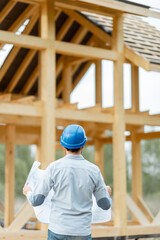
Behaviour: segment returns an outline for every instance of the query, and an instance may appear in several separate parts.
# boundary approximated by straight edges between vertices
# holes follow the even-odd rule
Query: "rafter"
[[[8,30],[8,31],[12,32],[16,32],[19,28],[24,22],[26,20],[31,17],[36,10],[37,8],[34,6],[31,5],[27,7],[24,11],[16,20],[11,26]],[[3,47],[5,43],[3,43],[2,45],[1,43],[0,49]]]
[[[19,80],[25,71],[28,66],[35,55],[36,54],[36,50],[29,50],[28,54],[26,56],[22,62],[18,69],[15,73],[13,77],[9,83],[9,84],[6,89],[5,92],[12,92],[17,84]]]
[[[19,47],[14,47],[7,58],[2,67],[0,70],[0,82],[6,73],[9,67],[18,53],[20,49]],[[30,20],[23,33],[25,34],[29,34],[32,29],[37,21],[39,16],[40,15],[36,14],[32,16]]]
[[[71,26],[73,22],[73,19],[69,17],[65,22],[59,31],[56,37],[57,40],[62,40],[68,30]]]
[[[37,66],[32,73],[26,83],[21,91],[21,94],[27,94],[34,84],[39,75],[39,71],[38,66]]]
[[[0,13],[0,23],[3,21],[8,14],[13,8],[16,4],[16,2],[11,0],[5,5],[5,6]]]
[[[88,29],[88,31],[92,32],[92,33],[104,42],[111,44],[111,36],[107,34],[101,29],[98,27],[93,23],[84,17],[80,14],[76,12],[71,10],[63,9],[64,12],[69,16],[79,23],[84,27]]]

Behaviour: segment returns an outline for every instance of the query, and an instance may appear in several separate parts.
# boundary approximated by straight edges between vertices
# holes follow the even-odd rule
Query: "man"
[[[52,187],[55,193],[52,200],[52,209],[50,215],[50,221],[48,229],[48,240],[91,240],[91,219],[92,215],[91,211],[92,207],[92,193],[95,196],[98,206],[105,210],[109,209],[111,205],[111,200],[108,191],[111,195],[111,190],[109,186],[106,188],[103,178],[98,167],[85,159],[81,154],[83,148],[87,140],[84,129],[78,125],[69,125],[64,130],[60,139],[60,143],[66,149],[66,156],[50,164],[47,168],[43,179],[35,189],[34,191],[29,187],[25,185],[23,192],[34,206],[41,205],[51,189]]]

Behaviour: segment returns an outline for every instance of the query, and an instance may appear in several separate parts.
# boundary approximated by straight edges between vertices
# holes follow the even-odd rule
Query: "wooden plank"
[[[126,124],[135,125],[147,125],[156,126],[160,126],[160,116],[156,115],[158,116],[154,115],[155,116],[149,115],[148,116],[142,115],[136,113],[134,114],[125,114],[125,122]]]
[[[114,226],[119,227],[121,233],[125,234],[126,228],[127,215],[126,208],[126,165],[124,145],[125,141],[124,131],[125,131],[124,113],[123,102],[123,56],[124,52],[123,33],[123,16],[119,16],[114,18],[113,35],[113,49],[117,51],[122,56],[120,61],[114,62],[114,109],[113,132],[113,161],[114,167],[113,171],[114,187]]]
[[[14,217],[14,210],[15,186],[15,166],[14,157],[15,139],[15,126],[11,125],[8,125],[6,128],[6,149],[5,168],[5,200],[4,219],[4,223],[5,227],[8,227],[11,222],[13,221]]]
[[[125,45],[124,51],[125,57],[137,66],[141,67],[147,71],[150,71],[151,70],[150,63],[148,60],[141,56],[137,54],[131,49],[130,49],[126,46]]]
[[[16,33],[9,32],[2,30],[0,30],[0,42],[5,43],[14,44],[16,46],[21,47],[28,48],[36,50],[44,50],[48,45],[52,45],[52,43],[49,44],[48,41],[39,37],[24,35],[26,34],[18,35],[14,34]]]
[[[142,7],[135,6],[128,4],[120,2],[114,1],[93,0],[79,0],[74,2],[70,0],[67,1],[67,2],[64,0],[57,0],[55,3],[56,6],[59,7],[77,10],[80,11],[87,11],[108,16],[108,15],[112,16],[119,13],[126,13],[138,15],[142,16],[160,18],[160,16],[159,12],[152,11]]]
[[[128,208],[131,212],[136,218],[140,224],[145,225],[149,225],[150,223],[146,217],[139,208],[136,204],[131,198],[128,194],[127,196],[127,206]]]
[[[11,103],[25,104],[29,105],[34,103],[32,102],[36,100],[36,97],[34,96],[25,96],[27,97],[20,98],[16,100],[11,101]]]
[[[36,53],[36,50],[31,50],[27,53],[26,57],[25,57],[17,70],[10,81],[5,91],[6,92],[12,92],[16,86],[18,82],[27,68],[30,63],[34,57]]]
[[[150,70],[153,71],[160,72],[160,65],[156,64],[158,65],[154,64],[150,64]]]
[[[96,85],[95,90],[95,94],[96,104],[100,104],[102,107],[102,65],[101,60],[97,61],[96,60],[95,67],[95,87]]]
[[[1,11],[0,14],[0,23],[1,23],[12,9],[15,5],[16,3],[17,2],[10,0],[12,1],[9,1]]]
[[[31,217],[33,216],[34,212],[33,207],[27,202],[29,201],[27,201],[22,208],[18,213],[17,215],[10,225],[8,226],[7,231],[11,232],[15,232],[20,230],[30,218]]]
[[[12,103],[14,104],[6,103],[0,103],[0,114],[4,114],[15,115],[24,116],[41,117],[42,115],[42,110],[41,106],[36,106],[20,104],[16,104]]]
[[[37,66],[34,70],[25,84],[21,91],[21,94],[27,94],[30,90],[39,76],[39,67]]]
[[[55,41],[55,48],[57,53],[74,56],[87,57],[91,58],[92,59],[101,59],[114,60],[112,61],[118,60],[120,56],[119,55],[116,51],[103,49],[101,48],[93,47],[89,46],[85,46],[76,44],[74,44],[66,42]]]
[[[137,206],[138,204],[138,206],[146,217],[150,223],[152,222],[153,224],[154,218],[154,217],[150,210],[146,204],[141,196],[138,196]]]
[[[136,66],[132,64],[131,67],[131,73],[132,89],[132,111],[139,111],[139,68]]]
[[[56,39],[58,40],[62,40],[65,35],[71,26],[73,22],[73,19],[69,17],[68,18],[63,25],[57,34]]]
[[[81,110],[83,111],[75,110],[57,109],[56,110],[56,118],[59,119],[73,120],[84,121],[90,122],[105,123],[112,123],[112,114],[110,114],[96,113],[96,114],[89,111]]]
[[[146,139],[144,140],[151,139],[160,138],[160,132],[152,132],[148,133],[137,133],[136,136],[137,140],[139,140]]]
[[[141,157],[141,145],[139,140],[137,140],[136,135],[136,131],[134,130],[131,131],[132,149],[132,198],[133,200],[137,205],[138,201],[138,196],[142,197],[142,174]],[[133,217],[132,220],[135,220],[134,215],[133,213]]]
[[[65,9],[62,10],[66,13],[66,14],[72,18],[84,27],[88,29],[88,31],[90,31],[92,33],[104,42],[110,44],[111,44],[111,36],[109,35],[104,31],[98,27],[93,23],[86,18],[80,14],[78,12]]]

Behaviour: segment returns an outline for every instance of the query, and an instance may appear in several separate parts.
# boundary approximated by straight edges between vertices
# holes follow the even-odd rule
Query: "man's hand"
[[[110,196],[111,196],[112,192],[112,190],[110,186],[106,186],[106,188]]]
[[[27,195],[28,191],[32,191],[32,190],[26,183],[23,188],[23,194],[26,195]]]

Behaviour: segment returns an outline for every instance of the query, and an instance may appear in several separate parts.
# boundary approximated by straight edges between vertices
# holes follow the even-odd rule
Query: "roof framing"
[[[71,9],[75,10],[79,10],[88,11],[100,14],[107,15],[109,14],[114,15],[118,13],[126,13],[138,15],[146,17],[149,17],[160,18],[160,13],[158,12],[153,11],[141,6],[136,6],[132,5],[132,8],[130,4],[116,1],[112,0],[105,0],[107,1],[99,0],[78,0],[74,1],[70,0],[56,0],[54,4],[58,7]],[[15,2],[19,1],[32,4],[34,3],[38,4],[46,2],[46,0],[14,0]],[[106,13],[106,9],[107,11],[109,13]],[[98,6],[98,10],[97,8]]]

